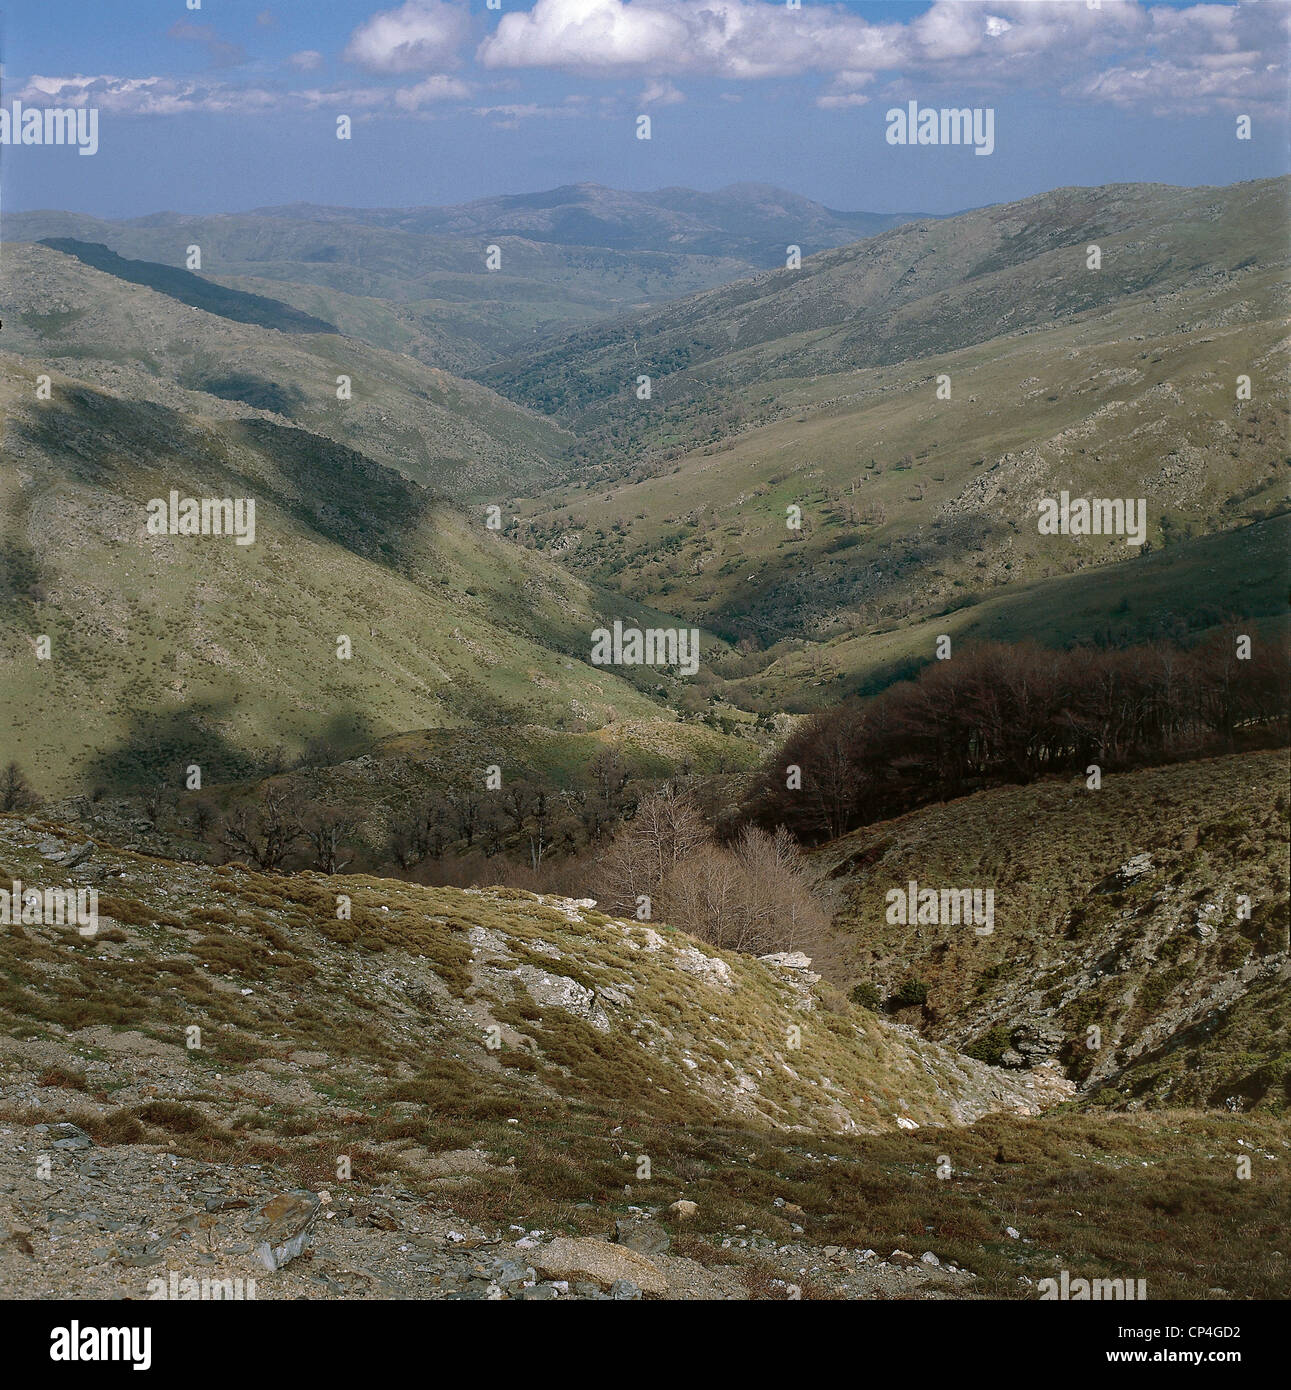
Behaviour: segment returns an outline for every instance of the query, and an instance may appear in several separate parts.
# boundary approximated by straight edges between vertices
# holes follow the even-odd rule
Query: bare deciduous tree
[[[280,869],[304,833],[296,804],[284,791],[270,788],[264,791],[258,803],[240,803],[226,815],[220,833],[220,841],[232,854],[246,857],[258,869],[272,871]]]
[[[1229,628],[1191,649],[1163,643],[1119,650],[1088,646],[1059,652],[1031,644],[990,644],[955,652],[953,661],[933,661],[912,680],[890,686],[865,706],[844,706],[802,723],[756,779],[742,807],[743,818],[769,829],[784,824],[806,841],[834,838],[850,829],[1001,782],[1025,783],[1053,773],[1129,767],[1210,747],[1230,748],[1242,731],[1285,723],[1290,665],[1283,640]]]
[[[11,761],[0,775],[0,810],[10,812],[28,809],[38,804],[38,799],[19,764],[15,761]]]
[[[311,865],[315,870],[329,875],[339,873],[352,862],[354,851],[348,841],[358,827],[358,816],[350,808],[328,805],[311,807],[304,816],[302,833],[310,848]]]

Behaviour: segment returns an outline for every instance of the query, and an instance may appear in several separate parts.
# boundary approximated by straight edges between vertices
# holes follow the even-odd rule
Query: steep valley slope
[[[971,1060],[843,1001],[797,957],[754,959],[716,950],[666,928],[604,917],[589,903],[502,890],[425,889],[366,877],[281,876],[161,861],[81,842],[74,827],[13,815],[0,820],[3,872],[31,887],[98,887],[98,932],[29,921],[4,931],[0,1084],[6,1184],[0,1283],[8,1291],[143,1297],[154,1278],[257,1278],[255,1297],[808,1297],[1026,1297],[1057,1266],[1110,1272],[1141,1267],[1149,1247],[1158,1296],[1261,1293],[1278,1277],[1269,1249],[1289,1135],[1271,1116],[1158,1114],[1101,1119],[1069,1113],[1053,1067],[1012,1073]],[[1229,1152],[1251,1152],[1254,1180],[1231,1181]],[[1162,1202],[1184,1206],[1191,1219],[1161,1224]]]
[[[1284,1110],[1291,1097],[1291,957],[1288,953],[1288,759],[1284,749],[1223,756],[1104,776],[1100,789],[1090,790],[1084,778],[996,788],[865,827],[823,847],[816,855],[838,894],[830,938],[807,947],[840,988],[867,986],[932,1037],[990,1060],[1024,1067],[1052,1058],[1100,1105]],[[913,882],[921,888],[976,888],[994,892],[993,931],[933,919],[902,921],[888,894]]]

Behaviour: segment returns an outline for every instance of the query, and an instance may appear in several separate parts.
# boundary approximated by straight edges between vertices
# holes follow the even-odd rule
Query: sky
[[[1287,0],[854,0],[493,0],[412,0],[388,6],[345,0],[28,0],[0,10],[0,104],[97,110],[100,148],[90,158],[64,147],[0,145],[0,210],[58,208],[117,218],[163,211],[216,214],[294,202],[393,207],[444,204],[588,181],[637,191],[679,185],[709,191],[737,181],[772,184],[844,210],[943,213],[1018,198],[1053,187],[1143,180],[1181,184],[1225,184],[1289,170],[1287,109],[1291,8]],[[965,146],[890,144],[887,112],[909,105],[992,110],[995,148],[986,157]],[[351,117],[351,139],[337,140],[337,116]],[[637,139],[638,116],[650,116],[650,140]],[[1250,117],[1250,139],[1237,139],[1238,117]]]

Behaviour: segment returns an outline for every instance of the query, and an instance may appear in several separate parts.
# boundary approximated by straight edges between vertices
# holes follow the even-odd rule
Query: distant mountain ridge
[[[353,209],[303,204],[210,216],[165,211],[119,221],[51,209],[6,215],[0,228],[9,243],[68,238],[102,245],[120,256],[186,268],[189,245],[201,246],[203,278],[231,289],[280,301],[344,334],[456,374],[529,351],[545,340],[633,310],[669,302],[784,264],[788,246],[797,245],[804,256],[850,243],[911,219],[905,215],[840,212],[766,185],[735,185],[712,194],[677,188],[639,195],[582,183],[537,193],[501,196],[447,208]],[[490,270],[485,252],[493,244],[500,248],[500,265]]]
[[[840,211],[768,184],[738,182],[709,194],[678,186],[642,193],[613,189],[594,183],[579,183],[533,193],[490,197],[455,206],[357,209],[305,204],[259,208],[253,214],[316,222],[340,221],[434,235],[515,235],[554,244],[600,246],[623,250],[678,252],[739,258],[761,269],[783,264],[789,244],[799,246],[803,256],[853,242],[925,216],[921,214]]]

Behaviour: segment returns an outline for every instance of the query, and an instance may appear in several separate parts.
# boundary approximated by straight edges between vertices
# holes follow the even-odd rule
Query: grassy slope
[[[817,945],[817,964],[845,989],[866,980],[887,996],[912,977],[930,985],[925,1023],[932,1035],[965,1047],[993,1030],[1041,1020],[1058,1030],[1068,1071],[1090,1090],[1115,1089],[1120,1101],[1220,1107],[1233,1095],[1242,1104],[1284,1109],[1291,1097],[1291,1041],[1287,1032],[1287,862],[1288,764],[1285,750],[1234,755],[1109,776],[1098,791],[1086,791],[1083,779],[995,789],[858,830],[817,852],[841,895],[830,939]],[[912,879],[922,887],[995,888],[995,932],[984,937],[965,926],[887,923],[885,894]],[[1116,871],[1140,853],[1151,856],[1151,870],[1139,878],[1120,880]],[[1087,1049],[1085,1030],[1093,1023],[1102,1029],[1101,1049]],[[1238,917],[1238,894],[1251,898],[1250,920]]]
[[[1274,276],[1251,278],[1237,306],[1231,289],[1199,291],[1178,302],[1129,306],[940,357],[826,378],[762,383],[749,394],[773,392],[783,418],[669,463],[658,476],[573,488],[523,509],[542,529],[581,530],[585,555],[574,552],[571,563],[629,589],[669,599],[732,636],[751,631],[769,641],[790,632],[819,638],[904,621],[1049,576],[1080,575],[1128,556],[1123,540],[1039,536],[1036,502],[1065,488],[1074,494],[1146,498],[1149,540],[1161,546],[1163,516],[1171,538],[1238,526],[1256,510],[1285,505],[1285,321]],[[1243,370],[1257,381],[1255,402],[1236,406],[1233,383]],[[951,375],[953,399],[936,401],[934,376]],[[788,505],[802,508],[803,529],[795,534],[785,525]]]
[[[259,410],[335,440],[450,495],[491,497],[523,477],[538,480],[548,476],[567,442],[560,429],[477,385],[399,355],[331,334],[286,334],[190,308],[166,296],[93,269],[48,248],[13,244],[6,248],[6,289],[2,306],[10,348],[32,359],[32,371],[52,369],[173,408],[233,418]],[[350,377],[352,400],[337,400],[337,378]]]
[[[1018,583],[991,592],[976,603],[867,632],[834,638],[822,644],[795,643],[758,675],[733,682],[725,693],[734,700],[805,711],[855,692],[868,692],[932,660],[939,635],[950,635],[953,643],[1032,640],[1056,647],[1107,640],[1141,642],[1164,636],[1191,640],[1229,614],[1252,618],[1258,627],[1286,623],[1285,598],[1291,542],[1291,519],[1283,515],[1226,532],[1181,542],[1147,557],[1106,564],[1077,574]]]
[[[77,875],[102,874],[101,932],[91,941],[67,929],[31,926],[0,935],[0,1010],[23,1039],[0,1057],[0,1088],[12,1095],[29,1047],[45,1059],[37,1107],[27,1079],[7,1120],[74,1118],[105,1144],[151,1143],[214,1163],[264,1165],[286,1185],[333,1186],[337,1152],[351,1154],[356,1194],[390,1182],[467,1221],[597,1234],[631,1203],[659,1208],[683,1195],[700,1206],[694,1222],[674,1233],[674,1251],[715,1265],[736,1259],[720,1241],[751,1226],[776,1241],[918,1251],[929,1246],[979,1275],[977,1295],[1034,1298],[1034,1281],[1066,1268],[1086,1277],[1147,1277],[1151,1297],[1278,1297],[1289,1132],[1269,1116],[1159,1114],[1124,1117],[990,1115],[969,1127],[893,1128],[893,1116],[910,1110],[933,1122],[979,1073],[936,1047],[841,1005],[801,1012],[793,991],[759,963],[728,955],[732,992],[674,967],[692,943],[665,930],[655,951],[643,928],[511,893],[421,889],[370,878],[275,877],[170,865],[104,848]],[[602,1033],[563,1008],[537,1002],[512,971],[523,966],[601,990],[611,1032]],[[0,817],[0,863],[29,884],[66,881],[34,848],[56,826]],[[473,1146],[493,1154],[496,1166],[465,1185],[428,1184],[413,1156]],[[144,1077],[130,1073],[130,1038],[143,1034],[151,1057]],[[787,1024],[802,1026],[804,1047],[786,1055]],[[483,1046],[490,1018],[502,1024],[501,1050]],[[1233,1154],[1251,1156],[1252,1179],[1236,1180]],[[830,1133],[850,1112],[867,1135]],[[336,920],[337,891],[352,896],[353,918]],[[200,1051],[182,1045],[194,1019],[203,1028]],[[634,1177],[636,1154],[651,1156],[650,1177]],[[952,1159],[951,1179],[934,1175],[943,1153]]]
[[[7,469],[0,500],[6,536],[2,640],[7,715],[4,757],[17,756],[46,792],[83,777],[178,775],[189,760],[203,762],[209,779],[243,772],[248,754],[280,743],[290,750],[319,735],[344,745],[411,728],[515,722],[576,730],[615,720],[669,720],[667,708],[615,675],[585,663],[590,629],[626,606],[488,532],[478,515],[463,516],[398,475],[320,437],[262,420],[213,420],[114,395],[55,374],[52,401],[34,401],[29,360],[3,359]],[[145,503],[173,488],[183,495],[257,498],[257,542],[245,549],[227,539],[147,537]],[[53,637],[53,660],[36,661],[32,640],[42,633]],[[338,633],[353,639],[353,660],[336,658]],[[643,622],[674,621],[634,604]]]
[[[506,393],[587,428],[617,420],[634,441],[659,440],[671,405],[711,412],[725,392],[761,380],[824,375],[944,353],[1138,296],[1149,298],[1207,285],[1256,265],[1274,267],[1286,264],[1287,179],[1211,188],[1183,189],[1147,184],[1062,189],[936,221],[919,221],[807,260],[800,269],[771,272],[642,314],[622,323],[594,327],[526,357],[495,365],[479,375]],[[629,387],[640,370],[659,380],[653,412],[634,411]],[[1103,251],[1102,269],[1086,270],[1086,246],[1095,241]]]

